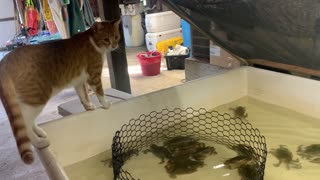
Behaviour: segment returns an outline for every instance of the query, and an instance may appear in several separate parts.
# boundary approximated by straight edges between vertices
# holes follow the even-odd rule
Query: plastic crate
[[[168,70],[177,69],[185,69],[185,59],[189,57],[189,53],[188,55],[179,55],[169,56],[165,56],[167,67]]]

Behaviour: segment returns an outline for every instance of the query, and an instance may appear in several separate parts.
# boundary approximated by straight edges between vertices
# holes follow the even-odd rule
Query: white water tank
[[[141,15],[139,14],[137,15],[130,15],[122,16],[123,32],[124,30],[125,43],[127,47],[133,47],[142,46],[144,43],[144,32],[141,25]]]

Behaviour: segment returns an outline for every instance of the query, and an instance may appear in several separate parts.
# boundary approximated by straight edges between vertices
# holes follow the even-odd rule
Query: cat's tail
[[[2,70],[0,74],[0,97],[7,114],[16,142],[21,158],[22,159],[24,163],[29,164],[33,163],[34,159],[34,156],[32,150],[31,142],[27,134],[25,122],[23,118],[22,113],[19,106],[14,85],[11,79],[7,74],[2,67]]]

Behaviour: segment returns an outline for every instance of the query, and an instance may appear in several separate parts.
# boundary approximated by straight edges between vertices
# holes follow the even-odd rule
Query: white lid
[[[160,16],[172,14],[174,14],[174,12],[172,11],[167,11],[158,13],[147,14],[146,17]]]

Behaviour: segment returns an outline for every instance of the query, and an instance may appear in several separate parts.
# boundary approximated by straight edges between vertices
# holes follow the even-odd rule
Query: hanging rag
[[[51,20],[53,19],[51,11],[47,0],[42,0],[43,12],[43,16],[45,21]]]
[[[72,36],[80,32],[86,31],[85,30],[85,26],[81,11],[80,12],[80,8],[78,0],[70,0],[70,4],[67,5],[67,9],[69,18],[69,28],[70,36]]]
[[[87,27],[91,27],[94,23],[95,21],[92,8],[91,7],[89,0],[83,0],[83,5],[81,9],[83,17],[85,24]]]
[[[58,32],[58,30],[55,23],[53,19],[52,13],[49,6],[48,1],[49,0],[42,0],[42,5],[43,17],[46,23],[48,29],[51,35],[52,34],[56,34],[54,33]]]
[[[32,0],[26,0],[25,3],[25,26],[27,27],[29,35],[34,35],[38,34],[38,26],[40,18],[39,14],[37,10],[34,5],[34,4]]]
[[[65,39],[69,37],[69,33],[67,20],[64,19],[68,17],[67,16],[65,17],[64,18],[62,13],[65,8],[61,3],[61,0],[47,0],[52,14],[53,20],[61,37],[61,38]]]

